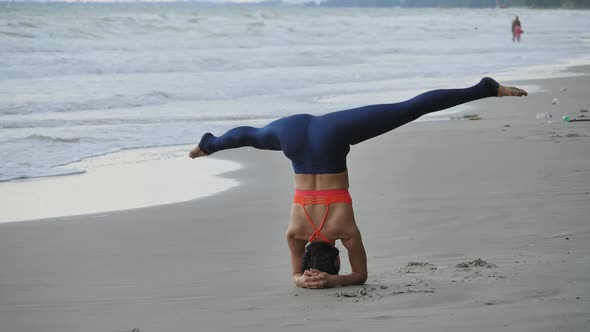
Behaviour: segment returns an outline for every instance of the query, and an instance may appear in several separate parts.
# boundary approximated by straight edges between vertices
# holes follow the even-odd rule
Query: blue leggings
[[[409,100],[397,103],[373,105],[334,112],[318,116],[306,114],[298,114],[278,119],[261,128],[244,126],[233,128],[221,136],[216,137],[210,133],[204,134],[199,144],[202,151],[209,154],[222,150],[247,146],[267,150],[281,150],[292,162],[296,174],[332,174],[346,171],[346,156],[350,150],[350,146],[380,135],[412,121],[423,115],[472,101],[497,95],[499,84],[493,79],[486,77],[472,87],[460,89],[444,89],[425,92]]]

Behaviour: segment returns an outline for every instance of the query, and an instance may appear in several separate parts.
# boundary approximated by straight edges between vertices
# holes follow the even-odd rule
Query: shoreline
[[[84,168],[84,173],[0,182],[0,198],[4,206],[0,213],[0,223],[16,222],[110,212],[176,203],[201,198],[225,191],[239,184],[237,180],[220,177],[221,174],[235,170],[241,166],[237,163],[210,157],[202,163],[191,163],[187,156],[189,147],[185,145],[127,150],[89,158],[63,166],[63,168]],[[197,183],[199,188],[195,190]]]
[[[172,145],[168,146],[126,149],[118,152],[102,154],[86,158],[56,168],[74,168],[79,165],[83,170],[78,173],[20,179],[0,182],[0,196],[11,208],[0,211],[0,223],[11,222],[18,222],[116,211],[183,202],[221,193],[239,184],[240,179],[227,179],[223,174],[240,168],[239,164],[231,165],[225,159],[218,159],[219,154],[205,160],[191,160],[185,155],[195,146],[187,145]],[[522,82],[521,88],[529,89],[531,94],[543,92],[542,88],[530,82],[558,78],[565,78],[585,75],[575,69],[590,65],[590,56],[566,59],[562,64],[537,65],[520,69],[512,69],[488,75],[503,83]],[[112,200],[110,204],[105,201],[111,194],[103,189],[101,196],[87,196],[86,203],[79,199],[73,199],[80,197],[71,190],[83,190],[99,183],[103,183],[117,179],[133,177],[128,171],[133,168],[141,174],[150,169],[156,174],[201,174],[184,180],[172,177],[171,181],[176,186],[170,186],[144,173],[142,180],[127,188],[126,195]],[[459,105],[456,110],[444,111],[440,114],[427,115],[425,120],[415,122],[433,122],[453,120],[454,116],[477,111],[477,106],[469,105]],[[103,165],[104,161],[124,155],[137,157],[111,165]],[[141,155],[157,154],[168,153],[168,157],[161,159],[144,159]],[[168,188],[167,192],[156,197],[146,197],[146,187],[152,192],[161,193],[161,188]],[[194,184],[203,181],[202,174],[206,174],[206,187],[195,190]],[[65,188],[56,194],[52,187]],[[42,197],[52,197],[52,202],[43,201]],[[100,166],[107,166],[108,172],[95,172],[105,168]],[[21,206],[35,207],[24,211]],[[161,166],[163,160],[168,160],[167,166]],[[141,164],[146,167],[137,168],[137,164]],[[175,165],[177,161],[181,162],[180,166]],[[179,171],[168,171],[175,168]],[[377,99],[385,97],[381,94]],[[188,171],[191,167],[195,170]]]

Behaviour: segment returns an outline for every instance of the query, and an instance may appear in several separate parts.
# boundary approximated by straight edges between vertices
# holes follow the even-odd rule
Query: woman
[[[230,130],[220,137],[205,133],[197,147],[190,152],[190,158],[205,156],[223,150],[246,146],[268,150],[281,150],[292,162],[295,175],[295,194],[287,234],[287,239],[291,255],[293,281],[300,288],[320,288],[364,284],[367,278],[366,255],[359,230],[355,222],[351,198],[348,192],[349,183],[346,162],[350,146],[380,135],[429,113],[441,110],[472,101],[493,96],[527,96],[526,91],[513,87],[500,86],[495,80],[486,77],[472,87],[460,89],[432,90],[400,103],[373,105],[315,116],[307,114],[298,114],[275,120],[263,128],[239,127]],[[334,245],[336,240],[340,240],[348,252],[352,273],[338,276],[340,265],[338,250]]]
[[[512,29],[513,41],[514,43],[515,39],[519,42],[520,42],[520,38],[521,34],[525,31],[522,30],[521,23],[518,16],[516,16],[514,20],[512,22]]]

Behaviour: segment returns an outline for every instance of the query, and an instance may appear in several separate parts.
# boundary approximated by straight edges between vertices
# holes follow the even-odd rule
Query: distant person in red
[[[512,22],[512,31],[513,43],[516,39],[516,41],[520,42],[520,39],[523,32],[524,32],[521,27],[521,23],[518,16],[516,16],[514,20]]]

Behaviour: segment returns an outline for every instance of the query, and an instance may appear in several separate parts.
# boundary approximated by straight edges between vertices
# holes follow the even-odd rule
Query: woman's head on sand
[[[306,251],[303,260],[303,271],[308,270],[313,268],[326,273],[336,275],[339,273],[340,266],[339,251],[336,247],[328,243],[319,241],[310,243],[306,247]]]

